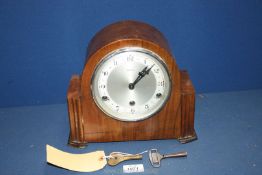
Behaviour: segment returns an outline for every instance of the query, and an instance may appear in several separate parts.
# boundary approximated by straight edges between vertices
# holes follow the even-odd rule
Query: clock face
[[[146,49],[137,47],[126,47],[114,51],[105,56],[97,66],[93,75],[91,87],[93,98],[98,107],[107,115],[113,118],[124,121],[137,121],[145,119],[155,114],[164,106],[170,95],[171,87],[170,77],[164,62],[162,60],[158,55]]]

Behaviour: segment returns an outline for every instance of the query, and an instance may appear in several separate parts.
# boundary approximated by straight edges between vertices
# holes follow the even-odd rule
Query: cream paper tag
[[[102,158],[106,155],[104,151],[97,151],[89,153],[81,154],[73,154],[61,151],[49,145],[46,145],[47,162],[54,165],[70,170],[74,171],[83,172],[91,172],[99,170],[103,168],[107,163],[105,158]]]

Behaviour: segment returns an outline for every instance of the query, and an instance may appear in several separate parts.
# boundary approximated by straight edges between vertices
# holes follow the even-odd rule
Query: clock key
[[[140,154],[128,154],[117,152],[112,152],[108,157],[108,163],[110,166],[114,166],[124,161],[129,160],[133,160],[142,159],[142,155]]]

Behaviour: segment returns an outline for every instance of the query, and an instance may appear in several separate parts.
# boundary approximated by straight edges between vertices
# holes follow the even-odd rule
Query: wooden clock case
[[[91,142],[102,142],[119,141],[140,140],[163,139],[177,139],[184,144],[197,138],[194,128],[195,93],[194,88],[187,72],[185,71],[180,71],[171,52],[167,42],[163,35],[155,28],[147,24],[135,21],[122,21],[110,25],[104,28],[93,37],[88,47],[85,65],[81,75],[73,75],[71,79],[67,95],[70,127],[70,131],[69,144],[78,147],[82,147]],[[104,56],[117,49],[130,46],[141,47],[152,51],[159,55],[165,62],[169,71],[172,83],[172,88],[170,96],[164,107],[157,113],[151,117],[141,121],[129,122],[116,120],[108,116],[98,108],[93,99],[91,89],[91,82],[92,76],[96,67]]]

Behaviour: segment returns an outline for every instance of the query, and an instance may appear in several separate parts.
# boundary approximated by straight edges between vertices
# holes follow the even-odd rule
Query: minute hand
[[[129,89],[132,89],[130,90],[134,89],[135,85],[146,75],[148,75],[151,69],[153,68],[154,64],[148,69],[147,70],[148,66],[145,67],[142,71],[138,73],[138,76],[134,82],[129,84]]]

